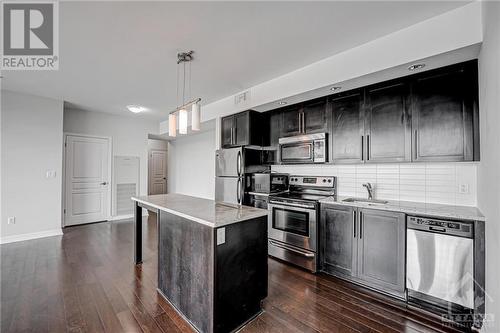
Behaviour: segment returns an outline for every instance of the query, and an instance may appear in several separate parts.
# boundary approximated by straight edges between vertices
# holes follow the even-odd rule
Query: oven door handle
[[[273,245],[274,246],[290,251],[294,252],[303,256],[311,258],[315,256],[315,254],[313,253],[308,252],[299,250],[295,248],[293,248],[284,244],[278,243],[270,239],[269,238],[269,243]]]
[[[270,201],[269,203],[270,209],[271,207],[284,208],[299,208],[299,211],[315,211],[316,209],[315,207],[306,205],[296,204],[291,204],[280,202]]]

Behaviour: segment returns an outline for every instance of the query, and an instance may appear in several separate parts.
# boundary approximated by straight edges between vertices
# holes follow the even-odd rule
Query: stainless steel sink
[[[387,204],[388,202],[389,201],[381,200],[372,199],[356,198],[347,198],[341,201],[346,202],[350,202],[355,203],[360,202],[358,203],[376,204]]]

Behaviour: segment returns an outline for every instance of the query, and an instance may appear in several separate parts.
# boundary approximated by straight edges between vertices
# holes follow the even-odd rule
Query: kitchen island
[[[267,210],[218,202],[211,200],[176,194],[166,194],[137,197],[132,198],[135,204],[135,264],[142,263],[142,208],[157,212],[158,240],[158,291],[198,332],[229,332],[239,328],[261,312],[261,302],[267,295]]]

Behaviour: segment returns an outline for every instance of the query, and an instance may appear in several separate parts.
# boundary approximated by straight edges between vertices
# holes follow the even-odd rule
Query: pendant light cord
[[[185,83],[186,77],[186,65],[184,61],[183,64],[183,89],[182,100],[183,106],[185,103],[185,97],[186,81]]]

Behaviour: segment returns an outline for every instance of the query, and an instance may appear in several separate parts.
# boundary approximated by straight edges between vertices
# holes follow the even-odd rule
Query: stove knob
[[[333,181],[330,179],[328,179],[328,183],[331,183]]]
[[[326,183],[326,179],[323,179],[323,183]]]

